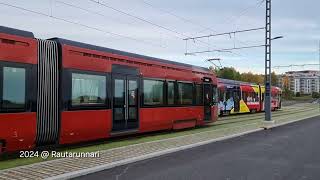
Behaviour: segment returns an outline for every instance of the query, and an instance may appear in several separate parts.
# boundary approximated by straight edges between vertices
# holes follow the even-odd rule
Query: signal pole
[[[272,121],[271,110],[271,72],[272,74],[271,69],[271,0],[266,0],[266,17],[265,36],[265,107],[264,105],[265,111],[265,121],[269,122]]]

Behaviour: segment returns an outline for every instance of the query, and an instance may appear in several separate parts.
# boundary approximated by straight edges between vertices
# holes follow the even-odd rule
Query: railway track
[[[229,116],[220,118],[217,122],[213,123],[213,125],[220,125],[227,124],[238,123],[242,122],[258,120],[262,120],[264,116],[264,113],[260,113],[256,114],[251,114],[233,115]],[[273,117],[275,118],[289,115],[296,114],[300,114],[303,112],[310,112],[318,109],[314,106],[310,106],[302,109],[298,107],[286,108],[283,110],[276,111],[272,113]]]

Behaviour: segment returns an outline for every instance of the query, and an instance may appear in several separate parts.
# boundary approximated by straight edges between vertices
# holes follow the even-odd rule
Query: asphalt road
[[[259,132],[243,136],[190,149],[127,165],[103,171],[78,178],[76,179],[94,179],[145,180],[188,180],[186,179],[195,180],[320,180],[320,116],[317,117],[269,130]]]

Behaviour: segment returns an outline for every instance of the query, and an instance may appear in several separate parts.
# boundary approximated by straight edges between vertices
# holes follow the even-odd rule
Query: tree
[[[261,74],[254,74],[251,72],[242,73],[240,74],[235,68],[231,67],[225,67],[221,69],[217,68],[210,67],[210,71],[211,70],[216,73],[217,77],[227,79],[236,80],[253,83],[260,84],[264,84],[265,82],[264,83],[265,76]],[[278,84],[278,78],[274,71],[273,73],[272,71],[271,78],[272,78],[271,82],[272,86],[277,86]]]
[[[258,84],[262,84],[264,83],[264,79],[262,75],[256,74],[254,74],[250,72],[246,73],[242,73],[241,76],[241,81],[249,82]]]
[[[320,98],[320,94],[317,92],[312,92],[312,98]]]
[[[291,91],[287,88],[289,87],[284,87],[283,91],[282,95],[283,93],[283,98],[287,100],[291,100],[294,95],[294,92]]]
[[[274,86],[278,86],[278,78],[276,74],[274,73],[276,72],[272,72],[271,75],[271,85]]]
[[[239,72],[234,69],[236,68],[230,67],[225,67],[221,69],[217,69],[217,68],[214,70],[217,76],[221,78],[228,79],[237,80],[241,80],[241,76]]]
[[[282,79],[282,83],[284,88],[288,88],[289,90],[289,77],[287,76],[283,76]]]

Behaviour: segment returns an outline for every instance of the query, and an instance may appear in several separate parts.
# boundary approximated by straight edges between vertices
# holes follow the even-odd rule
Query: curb
[[[281,123],[277,124],[276,124],[269,128],[274,128],[285,125],[301,121],[307,119],[313,118],[314,117],[318,117],[319,116],[320,117],[319,115],[314,115],[306,117],[291,121]]]

